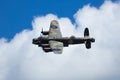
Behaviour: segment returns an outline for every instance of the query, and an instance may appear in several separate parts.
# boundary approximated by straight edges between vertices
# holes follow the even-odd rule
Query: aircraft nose
[[[32,41],[33,44],[38,44],[38,39],[34,38]]]

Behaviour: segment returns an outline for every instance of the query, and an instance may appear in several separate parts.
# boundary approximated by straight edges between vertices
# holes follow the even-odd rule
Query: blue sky
[[[49,13],[55,14],[59,17],[68,17],[70,18],[73,23],[74,21],[73,15],[77,12],[77,10],[83,7],[84,5],[89,4],[92,6],[94,6],[98,8],[99,8],[99,6],[105,1],[103,0],[68,0],[70,1],[66,0],[59,0],[61,1],[55,0],[49,0],[51,1],[47,0],[0,0],[0,27],[1,25],[0,30],[0,38],[3,37],[7,38],[9,40],[13,38],[15,34],[23,30],[24,29],[32,29],[32,27],[31,23],[34,17],[34,16],[38,16],[45,15]]]
[[[120,33],[120,1],[116,2],[99,0],[71,0],[68,2],[64,0],[60,2],[56,1],[50,0],[52,2],[48,2],[45,0],[41,1],[33,0],[26,0],[22,1],[22,0],[18,1],[10,0],[0,0],[0,56],[0,80],[67,80],[105,80],[120,80],[120,49],[119,51],[120,45],[120,37],[115,35]],[[91,49],[86,49],[84,44],[82,45],[71,45],[63,49],[63,53],[61,55],[57,55],[51,52],[47,54],[41,48],[36,45],[32,45],[32,39],[39,37],[40,31],[44,26],[44,30],[48,30],[50,23],[51,19],[57,19],[59,22],[62,32],[61,32],[64,37],[68,37],[73,35],[76,37],[84,37],[84,28],[87,26],[90,32],[90,37],[95,38],[95,43],[93,43]],[[79,27],[75,28],[75,27],[74,22]],[[85,5],[90,4],[90,7]],[[54,15],[47,15],[51,13]],[[40,16],[45,15],[44,18]],[[24,30],[28,28],[30,30]],[[33,19],[35,21],[32,23]],[[1,38],[3,37],[8,39]],[[73,15],[75,18],[74,20]],[[72,22],[68,21],[71,20]]]

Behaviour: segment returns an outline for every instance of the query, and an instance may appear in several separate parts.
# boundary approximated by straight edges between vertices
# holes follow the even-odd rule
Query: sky
[[[120,46],[120,39],[119,35],[120,31],[120,1],[114,1],[92,0],[76,1],[76,2],[72,0],[68,3],[67,1],[60,2],[51,0],[51,2],[47,3],[46,0],[42,1],[33,0],[35,1],[23,1],[13,0],[9,1],[5,0],[1,0],[0,5],[0,23],[1,27],[0,32],[0,80],[120,80],[120,57],[119,59],[120,54],[119,50]],[[32,39],[38,37],[42,28],[45,30],[49,30],[50,21],[54,19],[58,21],[60,26],[61,30],[63,36],[69,36],[73,35],[79,37],[83,36],[84,29],[87,25],[90,31],[90,36],[95,38],[96,42],[92,44],[92,49],[86,49],[84,44],[80,45],[72,45],[68,47],[63,49],[63,53],[61,55],[57,55],[51,52],[46,54],[41,48],[37,46],[32,44]]]
[[[99,6],[105,1],[103,0],[82,0],[84,1],[79,0],[73,1],[75,0],[66,1],[68,0],[59,0],[61,1],[55,0],[50,0],[52,1],[44,0],[33,0],[35,1],[31,0],[0,0],[0,23],[1,27],[0,32],[0,38],[3,37],[8,38],[6,39],[11,40],[14,36],[16,33],[20,32],[25,29],[32,29],[32,27],[31,23],[33,19],[35,16],[39,16],[46,15],[50,13],[57,15],[59,17],[69,17],[73,23],[75,22],[74,19],[73,14],[75,14],[80,7],[81,9],[84,5],[89,4],[92,6],[94,6],[98,8],[99,8]]]

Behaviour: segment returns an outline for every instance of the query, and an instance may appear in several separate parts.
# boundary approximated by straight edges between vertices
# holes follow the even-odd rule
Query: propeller
[[[41,33],[43,33],[43,29],[42,27]]]
[[[49,33],[49,31],[43,31],[43,29],[42,27],[41,33],[44,35],[48,35]]]

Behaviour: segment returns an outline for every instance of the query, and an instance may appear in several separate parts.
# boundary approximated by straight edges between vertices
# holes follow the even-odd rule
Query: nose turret
[[[36,38],[35,37],[32,41],[32,43],[37,45],[38,44],[41,42]]]

